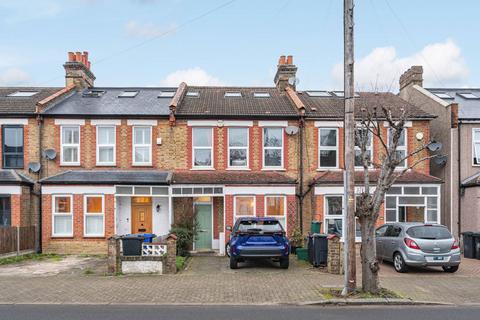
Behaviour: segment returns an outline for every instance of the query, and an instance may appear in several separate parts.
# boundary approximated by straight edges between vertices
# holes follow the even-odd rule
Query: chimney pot
[[[71,62],[75,61],[75,54],[72,52],[68,52],[68,61]]]
[[[279,64],[280,65],[284,65],[286,62],[286,58],[284,55],[280,56],[278,65]]]
[[[296,91],[295,84],[289,84],[289,78],[295,78],[296,74],[297,68],[293,63],[293,56],[289,55],[286,60],[286,56],[282,55],[284,56],[280,56],[279,63],[277,67],[277,71],[275,76],[274,81],[278,90],[282,93],[288,87],[293,87],[291,88]]]
[[[81,62],[82,60],[82,56],[81,52],[76,52],[75,55],[76,55],[75,59],[77,62]]]
[[[292,63],[293,65],[293,56],[292,55],[288,55],[287,58],[287,64],[291,65]]]
[[[87,60],[89,55],[87,51],[82,52],[78,51],[76,52],[68,52],[68,61],[64,65],[66,73],[65,78],[67,87],[73,84],[77,87],[77,91],[78,90],[95,86],[94,85],[95,77],[90,68],[90,61]],[[67,63],[69,62],[75,62],[73,63]]]
[[[421,88],[423,85],[423,67],[421,66],[413,66],[401,75],[399,80],[400,90],[410,85],[419,85]]]

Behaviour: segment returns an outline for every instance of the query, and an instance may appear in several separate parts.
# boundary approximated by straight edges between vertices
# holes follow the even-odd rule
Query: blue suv
[[[237,220],[233,228],[227,227],[231,232],[231,237],[226,247],[227,254],[230,256],[230,269],[238,269],[238,262],[242,262],[247,259],[262,258],[271,258],[279,261],[281,268],[287,269],[289,266],[289,258],[290,248],[289,241],[282,226],[278,220],[274,218],[270,218],[244,217]]]

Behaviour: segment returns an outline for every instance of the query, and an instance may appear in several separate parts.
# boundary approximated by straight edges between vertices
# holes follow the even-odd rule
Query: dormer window
[[[468,92],[464,93],[458,93],[458,96],[459,94],[462,98],[469,99],[480,99],[480,97],[472,93],[467,93]]]
[[[39,92],[37,91],[19,91],[12,93],[6,96],[11,97],[30,97],[35,95]]]
[[[253,95],[255,98],[268,98],[270,97],[270,93],[266,92],[254,92]]]
[[[134,98],[138,93],[138,91],[125,91],[123,92],[117,97],[122,98]]]
[[[186,96],[191,97],[199,97],[199,92],[197,91],[188,91],[186,94]]]
[[[107,91],[103,90],[97,90],[93,89],[91,90],[87,90],[83,92],[83,97],[95,97],[97,98],[102,96]]]
[[[161,91],[158,96],[160,98],[169,98],[174,97],[175,93],[175,91]]]
[[[306,91],[307,95],[311,97],[330,97],[332,96],[329,92],[325,91]]]
[[[225,92],[224,98],[225,97],[242,97],[242,96],[241,92],[237,91],[228,91],[230,92]]]

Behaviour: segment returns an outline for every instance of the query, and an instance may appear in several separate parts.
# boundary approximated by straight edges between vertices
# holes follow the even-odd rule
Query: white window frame
[[[69,194],[58,194],[52,196],[52,237],[73,237],[74,224],[73,217],[73,205],[74,207],[73,199],[73,195]],[[70,217],[72,223],[71,224],[71,232],[69,233],[55,233],[55,219],[57,216],[68,217]],[[56,208],[55,203],[57,198],[70,198],[70,212],[66,213],[59,213],[55,212]]]
[[[275,127],[271,126],[273,127],[263,127],[262,134],[262,161],[263,169],[266,170],[284,170],[284,148],[285,140],[284,127]],[[282,143],[281,147],[266,147],[265,144],[265,131],[270,129],[280,129],[281,131]],[[266,166],[265,161],[265,154],[266,150],[281,150],[281,165],[279,166]]]
[[[103,194],[88,194],[84,195],[84,228],[83,226],[84,233],[84,237],[104,237],[105,235],[105,198]],[[102,228],[103,232],[100,234],[88,234],[86,233],[87,227],[86,229],[87,223],[87,217],[98,217],[101,216],[102,218]],[[87,199],[89,198],[101,198],[102,200],[102,212],[100,213],[88,213],[87,210],[88,209],[87,204]]]
[[[249,130],[250,131],[248,127],[229,127],[228,130],[227,149],[228,155],[228,169],[234,169],[238,170],[243,169],[249,169],[249,154],[250,140],[249,142],[250,134]],[[246,130],[247,134],[247,145],[244,147],[237,147],[239,146],[231,147],[230,144],[230,136],[231,138],[230,131],[232,129],[241,129]],[[241,149],[246,150],[246,165],[244,166],[231,166],[230,163],[230,157],[231,155],[230,150],[232,149]]]
[[[192,168],[195,169],[213,169],[214,167],[214,155],[213,151],[214,137],[214,131],[213,127],[192,127]],[[194,133],[196,129],[209,129],[211,133],[211,145],[210,147],[206,146],[195,146],[194,143]],[[210,150],[211,160],[211,165],[209,166],[196,166],[195,163],[195,150],[198,150],[196,149],[205,150]]]
[[[152,147],[153,133],[152,126],[142,125],[135,125],[133,126],[132,127],[132,164],[135,166],[151,166],[152,164],[152,160],[153,156],[152,151]],[[145,128],[149,130],[150,132],[150,139],[149,143],[137,144],[135,142],[136,138],[135,140],[136,135],[135,130],[137,128]],[[150,151],[150,157],[149,161],[145,162],[136,162],[135,159],[135,151],[137,147],[148,147]]]
[[[475,146],[476,143],[480,144],[480,140],[475,140],[475,132],[480,132],[480,128],[473,128],[472,131],[472,166],[480,166],[480,160],[479,163],[477,164],[475,164],[476,153]],[[478,157],[479,161],[480,159],[480,157]],[[479,148],[480,150],[480,145]]]
[[[60,128],[61,150],[61,159],[60,164],[62,165],[75,166],[79,166],[80,164],[81,152],[80,145],[81,147],[81,126],[79,125],[61,125]],[[66,128],[76,128],[78,131],[78,138],[79,136],[78,144],[72,143],[65,143],[63,140],[64,136],[62,131]],[[76,147],[78,151],[78,161],[68,162],[67,163],[64,159],[64,147]]]
[[[116,165],[116,126],[114,125],[100,125],[96,127],[96,140],[97,144],[96,151],[96,165],[99,166],[112,166]],[[103,128],[113,128],[113,135],[114,139],[113,144],[100,144],[99,141],[99,130]],[[113,147],[113,162],[101,162],[100,159],[100,148],[102,147]]]
[[[330,127],[319,127],[318,130],[318,169],[338,169],[339,167],[339,132],[338,128]],[[336,151],[336,164],[333,168],[328,166],[326,167],[321,165],[320,158],[320,153],[322,150],[331,151]],[[321,130],[335,130],[336,132],[336,146],[321,146]]]
[[[369,131],[369,129],[363,126],[356,126],[355,130],[368,130],[370,137],[370,146],[367,146],[367,151],[371,152],[370,153],[370,159],[372,163],[373,164],[368,167],[371,168],[373,167],[374,148],[373,147],[374,141],[374,137],[373,133]],[[360,147],[355,145],[354,148],[354,159],[355,157],[355,151],[361,151],[361,149]],[[363,166],[357,166],[355,163],[355,167],[356,169],[363,168]],[[355,135],[354,137],[354,145],[355,143]],[[354,135],[356,134],[355,132]]]
[[[284,195],[273,194],[269,194],[264,196],[264,209],[265,211],[264,216],[267,217],[279,218],[284,219],[284,221],[285,225],[283,226],[286,232],[287,230],[287,197]],[[267,198],[283,198],[283,203],[284,203],[283,207],[284,211],[282,215],[277,215],[273,216],[271,215],[267,215]]]
[[[234,223],[236,222],[237,218],[242,217],[255,217],[257,216],[256,203],[256,196],[254,195],[237,195],[233,197],[234,205],[233,203],[234,211]],[[253,216],[249,215],[237,215],[237,208],[236,199],[239,198],[253,198]]]
[[[404,151],[406,157],[408,154],[408,131],[407,127],[404,127],[402,133],[402,134],[406,135],[404,137],[404,146],[397,146],[396,152],[397,151]],[[390,141],[391,129],[389,126],[387,129],[387,134],[388,148],[390,145]],[[408,159],[406,159],[405,158],[404,163],[403,167],[402,165],[397,166],[396,169],[403,169],[407,167],[408,165]]]

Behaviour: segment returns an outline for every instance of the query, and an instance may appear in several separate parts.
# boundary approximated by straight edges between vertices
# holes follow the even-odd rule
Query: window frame
[[[133,125],[132,128],[132,165],[135,166],[151,166],[152,164],[153,155],[152,150],[153,133],[152,126],[148,125]],[[135,142],[136,134],[136,129],[141,129],[148,129],[150,133],[150,139],[149,143],[146,143],[138,144]],[[150,148],[149,149],[149,153],[150,157],[149,161],[145,162],[137,162],[135,159],[135,152],[136,148],[144,148],[146,147]]]
[[[96,165],[99,166],[115,166],[116,164],[116,126],[114,125],[100,125],[96,126]],[[99,130],[103,128],[112,128],[113,130],[113,144],[100,144],[99,139]],[[113,147],[113,161],[111,162],[101,162],[100,159],[100,148],[103,147]]]
[[[206,126],[208,127],[192,127],[192,168],[195,169],[213,169],[214,167],[214,152],[213,148],[214,136],[214,127],[210,127]],[[208,148],[208,146],[195,146],[195,137],[194,139],[196,129],[208,129],[210,130],[211,138],[211,144]],[[195,165],[195,152],[197,149],[204,150],[210,150],[210,154],[211,162],[210,166],[203,166],[199,165],[199,166]]]
[[[287,231],[287,199],[286,195],[276,194],[269,194],[264,196],[264,199],[265,217],[271,217],[279,219],[280,218],[284,220],[284,225],[282,225],[285,231]],[[284,211],[282,215],[268,215],[267,212],[267,199],[270,198],[282,198],[283,200],[283,211]]]
[[[369,168],[373,168],[373,164],[374,150],[373,146],[374,142],[374,136],[372,132],[367,128],[363,126],[359,125],[358,124],[355,128],[354,135],[354,159],[355,161],[356,151],[361,151],[361,147],[357,146],[356,147],[355,140],[356,130],[367,130],[370,136],[370,146],[367,146],[367,151],[371,152],[370,153],[370,159],[372,163],[369,167]],[[363,165],[358,166],[354,164],[355,169],[359,169],[363,168]]]
[[[61,125],[60,127],[60,131],[61,155],[60,164],[66,166],[80,166],[81,150],[81,126],[79,125]],[[63,141],[64,137],[63,130],[67,128],[74,128],[78,130],[78,143],[66,143]],[[78,149],[77,153],[78,157],[77,161],[67,162],[64,159],[64,147],[74,147]]]
[[[23,125],[2,125],[2,132],[1,130],[2,136],[2,168],[7,169],[23,169],[25,166],[25,130]],[[5,152],[5,139],[6,135],[4,130],[9,128],[12,129],[21,129],[22,131],[22,150],[23,150],[21,154],[22,162],[22,166],[6,166],[7,160],[6,162],[6,157],[9,155],[17,155],[17,156],[21,153],[14,152],[16,153],[10,152]]]
[[[73,195],[71,194],[55,194],[57,195],[52,195],[52,237],[73,237],[73,231],[74,227],[73,222],[74,224],[73,217],[73,205],[74,207],[73,199]],[[59,216],[68,217],[70,217],[71,221],[71,232],[69,233],[62,233],[56,234],[55,231],[55,218]],[[55,212],[55,207],[56,209],[55,203],[57,198],[70,198],[70,212],[66,213],[59,213]]]
[[[402,131],[402,132],[404,135],[404,145],[402,146],[397,146],[396,152],[397,151],[404,151],[405,155],[404,157],[406,157],[408,154],[408,128],[406,127],[404,127]],[[395,168],[398,169],[405,169],[408,165],[408,159],[405,159],[403,165],[399,165]],[[388,127],[387,130],[387,135],[388,147],[390,147],[390,143],[391,127]]]
[[[338,169],[339,167],[339,132],[338,128],[332,127],[319,127],[318,130],[318,169]],[[333,146],[321,146],[321,130],[335,130],[336,134],[336,145],[332,147]],[[331,151],[335,151],[336,153],[336,165],[334,166],[322,166],[321,163],[320,158],[320,154],[322,150]]]
[[[283,127],[273,127],[267,126],[269,127],[263,127],[262,134],[262,168],[265,170],[284,170],[284,157],[285,135],[285,128]],[[265,131],[271,129],[279,129],[281,130],[281,134],[282,140],[281,147],[266,147],[265,144]],[[266,150],[281,150],[281,164],[278,166],[267,166],[265,163],[266,158],[265,156]]]
[[[8,214],[9,215],[8,224],[5,224],[4,221],[0,224],[0,226],[11,226],[12,224],[12,213],[11,202],[12,204],[11,195],[9,194],[0,194],[0,201],[3,201],[3,199],[8,200],[9,204],[9,212],[7,212]],[[2,215],[6,213],[6,212],[2,212]]]
[[[230,127],[229,126],[227,136],[228,134],[227,145],[228,159],[228,163],[227,165],[228,169],[237,170],[245,169],[249,169],[249,157],[250,153],[249,149],[250,147],[250,132],[249,127]],[[247,135],[246,136],[247,145],[242,147],[237,146],[231,147],[230,144],[230,136],[231,138],[230,130],[233,130],[231,129],[236,130],[234,129],[239,129],[246,130]],[[243,166],[233,166],[232,167],[230,159],[231,155],[230,151],[233,149],[236,150],[246,150],[246,164]]]
[[[85,237],[105,237],[105,198],[103,194],[85,194],[84,197],[84,204],[83,235]],[[87,217],[98,217],[101,216],[102,218],[102,231],[104,231],[100,234],[87,234]],[[102,206],[102,212],[100,213],[91,213],[87,212],[88,208],[87,203],[88,205],[88,198],[101,198]]]
[[[233,203],[234,211],[235,223],[237,219],[237,218],[244,217],[255,217],[257,216],[256,203],[256,196],[254,195],[236,195],[233,197],[234,205]],[[239,198],[253,198],[253,215],[238,215],[237,212],[237,206],[236,199]]]
[[[472,128],[472,158],[471,156],[472,162],[472,166],[478,167],[479,165],[480,167],[480,161],[477,165],[475,162],[476,155],[475,144],[477,143],[480,145],[480,138],[479,140],[475,140],[475,132],[479,132],[480,134],[480,128]],[[480,146],[479,147],[479,153],[480,151]],[[478,158],[479,160],[480,158],[480,157]]]

